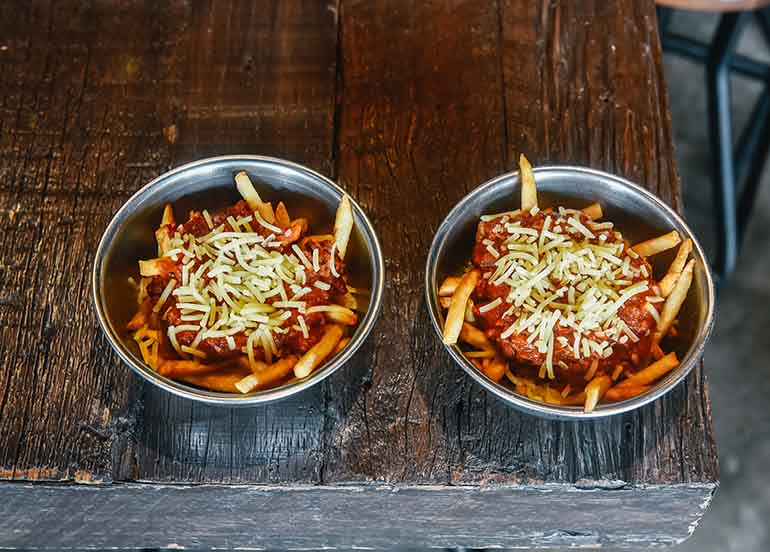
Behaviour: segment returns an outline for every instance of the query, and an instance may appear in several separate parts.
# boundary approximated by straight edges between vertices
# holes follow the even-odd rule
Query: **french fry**
[[[175,225],[175,218],[172,205],[170,204],[166,204],[163,211],[161,223],[162,226],[169,225]]]
[[[522,211],[528,211],[538,205],[535,179],[531,165],[525,156],[521,154],[519,159],[519,163],[521,184],[521,207]]]
[[[561,404],[567,406],[584,406],[586,399],[586,393],[583,391],[571,394],[561,399]]]
[[[489,341],[484,332],[477,328],[466,322],[462,324],[462,327],[459,336],[459,340],[481,350],[493,350],[494,348],[491,342]]]
[[[339,304],[344,307],[354,311],[359,309],[358,301],[352,293],[348,292],[338,298]]]
[[[505,374],[508,367],[506,361],[499,357],[497,357],[492,360],[484,370],[484,374],[495,382],[499,382]]]
[[[179,379],[184,376],[202,374],[216,371],[223,366],[222,363],[216,364],[205,364],[197,360],[175,360],[165,359],[160,361],[156,371],[161,375],[173,379]]]
[[[140,278],[139,287],[137,298],[137,304],[141,305],[148,297],[147,287],[150,282],[153,279],[145,277]]]
[[[655,362],[619,383],[615,387],[622,388],[649,385],[654,382],[680,364],[675,353],[671,352]]]
[[[237,384],[245,377],[245,372],[238,370],[227,370],[229,371],[218,373],[190,374],[185,374],[175,378],[181,381],[214,391],[223,392],[234,393],[238,392]]]
[[[303,246],[309,243],[314,243],[319,244],[328,241],[334,241],[335,238],[333,234],[320,234],[316,235],[312,235],[303,237],[300,243]]]
[[[253,211],[258,212],[261,217],[267,222],[271,224],[275,223],[275,215],[271,204],[263,202],[253,185],[248,175],[245,171],[241,171],[235,175],[235,180],[238,191]]]
[[[589,381],[593,379],[596,373],[598,366],[599,361],[595,357],[592,361],[588,370],[584,376],[585,381]]]
[[[444,279],[439,288],[438,294],[442,297],[449,296],[453,295],[456,289],[462,278],[461,277],[449,276]]]
[[[275,210],[275,221],[278,226],[282,228],[288,228],[291,222],[287,209],[283,201],[280,201],[277,206]]]
[[[317,311],[319,312],[323,312],[328,320],[347,326],[351,326],[356,324],[358,320],[357,315],[351,310],[345,307],[338,305],[323,306],[323,311]],[[308,312],[317,312],[311,310]]]
[[[663,235],[638,243],[631,248],[638,254],[644,257],[648,257],[670,249],[676,246],[681,242],[681,238],[679,234],[676,230],[674,230]]]
[[[171,250],[171,237],[166,227],[161,227],[155,231],[156,240],[158,244],[158,254],[161,256],[165,255],[167,252]]]
[[[466,306],[464,320],[470,323],[475,323],[476,321],[473,311],[474,304],[472,300],[468,299]]]
[[[444,343],[449,345],[456,344],[464,323],[466,304],[478,281],[479,275],[479,271],[475,269],[465,274],[456,289],[452,297],[452,303],[447,314],[444,326]]]
[[[174,270],[176,266],[172,259],[163,257],[164,258],[159,258],[147,260],[139,260],[140,275],[144,277],[149,277],[163,275]]]
[[[610,387],[612,383],[611,377],[604,375],[600,375],[593,378],[585,387],[585,395],[584,412],[589,413],[593,411],[598,403]]]
[[[171,248],[171,233],[169,232],[168,225],[175,225],[175,218],[171,204],[166,204],[163,211],[161,223],[159,228],[155,232],[156,239],[158,243],[158,252],[159,256],[165,255]]]
[[[465,351],[464,354],[467,358],[473,359],[476,358],[487,359],[495,357],[497,354],[494,350],[484,349],[485,350],[469,351]]]
[[[653,335],[653,341],[658,344],[666,334],[677,316],[681,307],[685,300],[692,282],[694,265],[694,259],[689,261],[682,272],[669,296],[664,304],[657,327]]]
[[[594,203],[582,209],[582,212],[592,220],[597,220],[601,219],[603,215],[603,211],[601,205],[598,203]]]
[[[144,300],[141,304],[137,312],[127,324],[126,327],[129,330],[138,330],[147,324],[149,319],[150,314],[152,311],[152,303],[148,300]]]
[[[340,352],[348,345],[352,338],[348,337],[344,337],[339,341],[334,350],[334,354],[336,354]]]
[[[660,346],[658,342],[653,342],[651,346],[651,350],[650,350],[652,357],[656,360],[658,360],[662,358],[665,354]]]
[[[335,218],[334,231],[335,241],[340,257],[344,259],[353,227],[354,223],[352,208],[349,197],[344,195],[338,207]]]
[[[632,398],[645,392],[650,389],[650,386],[638,385],[620,387],[616,385],[607,390],[602,400],[609,402],[616,402],[626,400]]]
[[[250,374],[235,383],[235,388],[240,392],[245,394],[259,388],[269,387],[287,377],[293,370],[298,360],[297,355],[292,355],[283,358],[261,370]]]
[[[665,276],[660,280],[659,285],[662,297],[668,297],[672,291],[683,269],[692,250],[692,240],[686,239],[680,246],[676,256],[672,262]]]
[[[439,302],[442,308],[447,309],[449,308],[452,302],[452,300],[451,296],[444,296],[439,298]]]
[[[309,349],[297,362],[294,366],[294,375],[300,379],[306,377],[326,359],[335,348],[337,344],[341,339],[344,333],[343,327],[338,325],[330,325],[326,330],[319,342]]]
[[[283,234],[279,236],[278,240],[284,245],[292,244],[298,240],[304,231],[306,231],[308,224],[307,219],[303,218],[298,218],[290,222],[288,229]]]

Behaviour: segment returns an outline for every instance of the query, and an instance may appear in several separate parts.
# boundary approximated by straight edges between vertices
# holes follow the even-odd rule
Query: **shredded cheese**
[[[320,244],[312,250],[312,261],[295,242],[290,246],[280,241],[287,239],[288,233],[266,221],[257,212],[243,217],[226,216],[226,223],[216,227],[211,214],[205,210],[200,212],[210,232],[202,236],[185,233],[182,226],[178,227],[171,238],[166,258],[176,263],[178,277],[170,279],[152,307],[155,313],[172,303],[178,311],[176,323],[168,325],[167,332],[169,343],[181,357],[206,358],[206,353],[199,347],[207,339],[223,339],[231,351],[238,350],[241,342],[242,351],[248,355],[250,366],[255,368],[259,349],[268,362],[279,352],[275,335],[287,333],[293,326],[307,339],[310,335],[307,320],[302,316],[308,305],[301,297],[314,293],[312,303],[317,312],[333,312],[341,307],[327,304],[334,283],[321,271],[326,245]],[[139,346],[148,365],[157,354],[157,340],[154,345],[143,337]],[[329,268],[334,279],[341,276],[335,267],[336,243],[330,242]],[[315,271],[312,283],[307,282],[306,270]],[[151,268],[162,267],[155,261],[150,261]],[[252,231],[251,221],[261,233]],[[163,271],[173,270],[162,265]]]
[[[644,294],[652,302],[663,300],[650,295],[654,291],[649,268],[645,262],[633,262],[637,258],[626,245],[620,233],[611,231],[612,223],[593,223],[580,211],[559,208],[558,213],[548,210],[542,215],[542,225],[527,225],[513,213],[482,216],[479,230],[482,234],[481,244],[494,258],[494,267],[481,276],[495,286],[505,286],[507,293],[479,307],[478,312],[486,313],[501,305],[508,305],[501,318],[507,323],[499,338],[506,339],[515,334],[523,334],[542,356],[541,374],[554,378],[555,348],[568,351],[575,360],[609,358],[613,353],[613,344],[640,340],[618,314],[633,297]],[[556,328],[569,328],[572,332],[570,338],[556,334]],[[653,318],[659,313],[656,308],[648,304],[647,309]],[[597,236],[592,230],[606,230]],[[534,210],[529,212],[534,217],[539,211]]]

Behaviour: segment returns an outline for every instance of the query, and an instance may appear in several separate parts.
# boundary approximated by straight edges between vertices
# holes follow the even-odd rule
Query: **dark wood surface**
[[[331,490],[364,483],[372,489],[408,486],[416,493],[454,485],[500,489],[494,503],[516,515],[552,492],[552,511],[538,531],[501,527],[487,533],[461,523],[434,541],[441,544],[551,545],[535,534],[560,534],[557,544],[577,544],[595,512],[617,513],[618,488],[629,491],[646,515],[626,515],[626,524],[590,526],[591,543],[668,542],[683,539],[699,519],[718,483],[718,467],[707,387],[701,367],[668,396],[635,413],[591,423],[551,422],[516,413],[487,394],[451,363],[430,326],[423,298],[423,265],[433,232],[457,199],[488,178],[513,168],[517,153],[524,150],[533,162],[582,164],[614,172],[638,182],[682,209],[653,2],[462,0],[419,2],[352,0],[329,2],[275,0],[256,2],[4,2],[0,6],[0,479],[98,483],[106,504],[158,491],[156,484],[268,484],[259,493],[308,492],[316,484],[350,508],[350,520],[371,525],[375,510],[400,507],[411,500],[367,503]],[[383,243],[387,273],[386,299],[379,323],[353,363],[302,396],[260,408],[222,410],[171,397],[139,381],[114,355],[98,329],[91,307],[89,274],[99,236],[115,211],[141,185],[168,168],[206,156],[230,153],[273,154],[306,164],[339,181],[367,210]],[[34,511],[71,487],[29,487],[0,482],[0,495]],[[362,544],[311,524],[307,534],[331,546]],[[152,546],[145,538],[93,538],[92,546]],[[30,546],[34,538],[0,530],[0,546]],[[594,511],[574,511],[576,491],[589,488]],[[415,525],[403,533],[428,544],[430,535]],[[677,516],[656,507],[668,491]],[[280,545],[278,540],[231,539],[229,543]],[[404,510],[405,526],[427,512]],[[126,487],[124,480],[154,483]],[[478,540],[460,538],[476,530]]]

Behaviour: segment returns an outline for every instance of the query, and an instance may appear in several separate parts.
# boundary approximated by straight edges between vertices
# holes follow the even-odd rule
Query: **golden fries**
[[[221,365],[210,364],[206,364],[198,360],[162,360],[159,364],[157,370],[160,375],[173,379],[178,379],[184,376],[189,375],[201,374],[217,370]]]
[[[686,298],[692,282],[694,265],[694,259],[688,262],[663,306],[658,325],[653,335],[653,341],[657,343],[666,335]]]
[[[339,304],[344,307],[351,310],[355,311],[359,309],[359,303],[355,296],[350,292],[348,292],[343,295],[339,297]]]
[[[521,207],[522,211],[528,211],[538,205],[535,179],[531,165],[525,156],[521,153],[519,160],[521,187]]]
[[[500,357],[496,357],[492,359],[484,370],[485,375],[494,381],[499,382],[505,374],[508,367],[506,362]]]
[[[465,317],[466,304],[478,281],[479,275],[479,270],[471,270],[463,276],[452,297],[452,303],[447,314],[444,326],[444,343],[449,345],[456,344],[461,331]]]
[[[275,222],[275,215],[271,204],[263,202],[253,185],[248,175],[245,171],[241,171],[235,175],[235,180],[238,191],[252,210],[257,212],[266,222],[271,224]]]
[[[333,352],[334,354],[338,354],[340,352],[348,345],[351,340],[351,338],[347,337],[343,337],[338,343],[335,348]]]
[[[166,204],[163,211],[161,223],[161,226],[170,225],[176,225],[172,204]]]
[[[324,311],[324,313],[329,320],[347,326],[352,326],[356,324],[358,320],[357,315],[351,310],[345,307],[337,305],[333,305],[325,308],[329,309]]]
[[[688,239],[681,244],[676,256],[669,269],[666,275],[660,280],[659,285],[662,297],[668,297],[672,291],[683,269],[692,250],[692,241]]]
[[[229,370],[224,372],[216,373],[190,374],[183,374],[175,378],[184,382],[218,392],[235,393],[239,391],[237,385],[245,376],[244,372],[237,370]]]
[[[299,379],[305,378],[326,359],[335,348],[337,344],[341,339],[344,333],[343,327],[338,325],[330,325],[326,330],[318,343],[317,343],[300,358],[294,366],[294,375]]]
[[[275,211],[260,197],[246,172],[235,174],[235,185],[244,200],[215,211],[189,211],[188,222],[177,225],[172,205],[166,204],[156,234],[159,258],[139,261],[140,282],[134,274],[127,279],[137,293],[137,312],[126,325],[138,347],[143,362],[165,377],[215,391],[242,393],[278,386],[310,375],[324,360],[348,346],[347,328],[356,325],[370,302],[370,291],[350,288],[341,258],[347,251],[354,221],[351,199],[343,196],[335,218],[334,234],[307,235],[309,223],[306,218],[291,219],[285,203],[279,202]],[[239,275],[221,277],[235,270]]]
[[[336,214],[334,226],[334,233],[335,241],[340,257],[344,259],[354,223],[352,208],[349,197],[345,195],[340,202]]]
[[[457,287],[461,280],[461,277],[448,276],[441,284],[438,292],[439,296],[444,297],[453,295]]]
[[[631,387],[651,384],[680,364],[675,353],[671,352],[655,362],[626,379],[616,385],[617,388]]]
[[[650,386],[644,385],[630,385],[622,387],[618,386],[611,387],[604,395],[603,400],[610,402],[617,402],[629,399],[644,393],[650,389]]]
[[[466,322],[462,324],[462,327],[459,336],[459,340],[464,342],[478,349],[485,350],[493,350],[494,348],[492,344],[483,332],[477,328]]]
[[[283,358],[259,371],[255,371],[235,383],[235,388],[242,393],[248,393],[256,389],[269,387],[274,385],[291,374],[298,359],[297,355],[292,355]]]
[[[585,393],[584,412],[589,413],[593,411],[600,400],[611,386],[612,382],[611,378],[605,375],[601,375],[593,378],[585,387]]]
[[[601,219],[603,215],[603,211],[601,205],[598,203],[594,203],[582,209],[582,212],[592,220],[596,220]]]
[[[167,258],[155,258],[157,259],[143,260],[139,260],[140,275],[144,277],[150,277],[164,275],[174,268],[173,262],[172,262]]]
[[[471,269],[462,276],[448,276],[437,286],[438,303],[447,311],[442,333],[444,343],[450,346],[459,342],[472,347],[463,354],[487,377],[499,382],[505,375],[519,394],[551,404],[582,406],[585,413],[592,413],[599,403],[623,401],[643,393],[679,363],[674,353],[665,354],[659,343],[663,336],[677,334],[676,317],[686,297],[693,278],[694,260],[688,260],[693,248],[692,240],[683,240],[676,230],[639,243],[629,250],[622,248],[610,257],[606,249],[607,234],[596,235],[592,230],[613,228],[609,223],[584,225],[573,209],[551,208],[539,209],[534,171],[525,156],[521,155],[519,161],[521,189],[521,209],[481,216],[481,222],[497,221],[494,225],[478,224],[476,234],[476,246],[485,248],[497,262],[471,260]],[[600,326],[591,321],[599,335],[613,326],[617,332],[598,342],[582,327],[575,326],[572,317],[577,310],[586,309],[587,320],[596,315],[597,297],[602,295],[604,304],[614,306]],[[558,269],[583,278],[582,286],[546,285],[547,291],[532,292],[529,283],[533,274],[546,275]],[[671,249],[682,243],[666,275],[657,283],[646,257]],[[583,208],[581,213],[595,222],[604,216],[601,204],[594,203]],[[511,371],[501,353],[523,360],[522,376]],[[606,260],[615,265],[624,277],[605,278]],[[637,329],[638,319],[657,320],[657,328],[650,332],[648,324]],[[584,389],[573,389],[577,369],[586,383]],[[486,279],[474,297],[481,307],[475,308],[470,298],[481,278]],[[646,301],[634,304],[628,299],[646,291]],[[647,367],[629,375],[628,369],[654,359]],[[613,355],[613,347],[626,355],[619,358]],[[494,319],[501,311],[508,320]],[[496,310],[508,303],[507,311]],[[544,253],[559,249],[565,253]],[[615,231],[616,239],[622,240],[622,235]],[[657,304],[665,299],[659,312]],[[621,305],[629,306],[620,314]],[[563,269],[572,262],[573,269]],[[588,259],[574,261],[582,255]],[[558,268],[553,259],[560,259]]]
[[[288,228],[291,222],[287,209],[283,201],[280,201],[277,206],[275,212],[275,221],[278,226],[282,228]]]
[[[657,237],[644,241],[633,246],[632,249],[638,254],[644,257],[648,257],[670,249],[677,246],[681,242],[681,238],[679,234],[676,230],[672,231]]]

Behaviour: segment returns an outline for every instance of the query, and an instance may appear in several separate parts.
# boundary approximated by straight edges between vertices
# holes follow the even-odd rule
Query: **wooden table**
[[[484,180],[513,168],[517,152],[525,152],[535,163],[577,163],[615,172],[644,185],[681,210],[681,200],[653,1],[399,0],[159,2],[68,2],[6,2],[0,5],[0,461],[0,547],[352,547],[637,545],[674,543],[686,538],[698,523],[719,482],[707,385],[701,367],[665,399],[634,413],[592,423],[558,423],[518,414],[487,394],[450,361],[430,326],[423,298],[423,267],[432,234],[455,201]],[[114,212],[139,187],[164,170],[194,159],[226,153],[268,153],[306,164],[339,181],[364,206],[380,235],[387,261],[386,301],[379,323],[353,364],[298,398],[265,407],[233,410],[208,407],[172,397],[142,382],[120,362],[97,327],[91,304],[89,277],[97,241]]]

